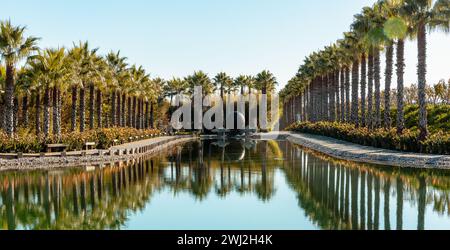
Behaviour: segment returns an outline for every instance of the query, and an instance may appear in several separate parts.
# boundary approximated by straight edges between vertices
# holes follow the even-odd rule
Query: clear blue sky
[[[145,0],[70,0],[22,0],[20,1],[3,1],[0,5],[0,19],[11,19],[15,25],[28,25],[28,34],[41,37],[40,47],[72,46],[73,41],[87,40],[95,47],[100,47],[102,54],[112,50],[121,50],[122,54],[129,58],[129,62],[143,65],[153,77],[159,76],[165,78],[176,76],[182,77],[201,69],[213,77],[218,71],[224,71],[234,76],[241,74],[255,74],[264,69],[272,71],[278,79],[281,87],[295,74],[303,58],[313,51],[331,43],[341,37],[342,32],[347,31],[354,15],[360,11],[363,6],[372,4],[376,0],[320,0],[316,1],[306,0]],[[449,62],[450,54],[450,36],[435,34],[429,37],[429,82],[435,82],[442,78],[450,78]],[[415,68],[416,45],[410,42],[406,48],[407,60],[406,82],[411,83],[416,81]]]

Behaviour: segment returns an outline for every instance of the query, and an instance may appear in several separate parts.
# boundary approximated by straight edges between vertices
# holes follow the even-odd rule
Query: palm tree
[[[113,77],[109,67],[106,61],[102,58],[98,63],[99,71],[99,75],[97,76],[96,85],[96,108],[97,124],[97,128],[102,128],[103,126],[103,92],[104,92],[111,86],[112,78]]]
[[[358,109],[359,109],[358,104],[358,96],[359,74],[359,66],[360,58],[361,44],[359,38],[355,32],[348,32],[344,34],[345,38],[345,42],[347,47],[347,51],[350,51],[349,55],[352,60],[352,79],[351,112],[351,120],[355,125],[359,126]]]
[[[240,89],[240,94],[243,95],[244,95],[244,90],[246,85],[247,87],[247,76],[243,75],[239,75],[236,79],[235,77],[234,84],[235,86]]]
[[[261,92],[263,94],[267,94],[267,92],[269,92],[275,89],[276,85],[278,84],[276,79],[270,71],[266,70],[262,71],[263,72],[258,73],[255,79],[255,84],[257,89],[258,88]]]
[[[219,72],[213,79],[213,84],[214,84],[216,89],[219,89],[220,93],[220,97],[223,99],[226,86],[231,86],[233,81],[232,78],[225,73],[223,72]]]
[[[13,26],[10,21],[0,22],[0,57],[4,59],[6,66],[5,88],[4,103],[4,115],[6,132],[9,136],[13,136],[14,132],[14,104],[15,74],[15,68],[17,63],[22,59],[26,58],[39,49],[36,45],[38,38],[32,37],[25,37],[25,27],[17,26]]]
[[[140,122],[141,116],[139,111],[138,102],[140,102],[140,99],[138,100],[139,95],[140,97],[142,85],[146,82],[150,80],[150,79],[149,75],[145,72],[144,68],[141,65],[139,68],[134,65],[130,68],[130,72],[132,84],[130,90],[129,88],[128,94],[133,96],[132,100],[133,104],[132,103],[131,114],[129,109],[128,114],[130,118],[131,116],[131,126],[135,128],[139,128],[140,126]]]
[[[126,62],[127,58],[120,55],[120,51],[116,52],[118,53],[110,52],[106,57],[106,61],[110,69],[112,76],[110,82],[109,87],[111,91],[111,124],[114,126],[120,126],[119,118],[120,110],[120,95],[121,97],[120,89],[120,84],[126,81],[127,72],[126,70],[127,66]]]
[[[151,91],[149,92],[150,106],[150,128],[154,129],[154,122],[155,104],[159,104],[162,102],[164,94],[163,95],[163,90],[162,86],[163,86],[165,81],[164,80],[160,78],[156,78],[151,81],[152,87]],[[178,88],[180,94],[183,93],[186,87],[186,82],[183,80],[178,80],[176,85],[175,85],[177,90]]]
[[[193,75],[189,76],[185,79],[187,83],[188,87],[188,92],[193,95],[194,87],[197,86],[201,86],[202,88],[202,92],[203,96],[205,96],[213,92],[214,88],[214,86],[210,78],[202,71],[195,71]]]
[[[393,70],[393,59],[394,45],[394,41],[387,36],[384,27],[386,20],[396,15],[394,5],[396,1],[381,0],[375,6],[377,11],[381,12],[382,20],[384,38],[385,50],[386,63],[385,72],[385,80],[384,101],[385,99],[384,108],[384,127],[389,129],[391,127],[390,108],[390,100],[391,86]]]
[[[426,101],[425,97],[426,79],[426,59],[427,37],[427,27],[431,30],[439,29],[448,33],[450,29],[450,25],[449,21],[450,17],[450,0],[436,0],[433,5],[433,1],[423,0],[420,1],[416,0],[405,0],[401,10],[405,17],[408,17],[408,21],[413,28],[413,32],[417,34],[418,56],[418,64],[417,68],[418,82],[419,112],[419,126],[420,133],[419,138],[421,141],[425,140],[428,134],[427,121]]]
[[[397,40],[396,55],[396,59],[397,91],[397,133],[400,134],[403,132],[404,126],[404,70],[405,65],[404,58],[404,47],[405,45],[404,40],[408,34],[411,34],[411,28],[408,24],[407,17],[402,12],[402,8],[405,1],[385,1],[383,4],[388,12],[389,12],[389,16],[384,25],[384,32],[389,39],[393,40]]]
[[[267,70],[261,71],[263,72],[258,73],[255,79],[255,84],[257,89],[260,90],[262,95],[266,95],[268,92],[270,93],[274,90],[276,85],[277,85],[277,81],[273,74],[269,71]],[[257,118],[258,124],[260,121],[260,117],[259,119],[260,112],[258,112],[258,120]],[[267,115],[267,110],[264,110],[263,113]],[[262,107],[260,105],[259,109],[261,110]],[[264,124],[260,124],[260,126],[264,126]]]
[[[53,134],[59,139],[61,136],[61,96],[60,94],[62,85],[64,84],[64,78],[67,71],[65,61],[65,52],[64,47],[60,49],[47,49],[38,53],[29,63],[35,75],[39,76],[38,80],[42,82],[44,89],[44,134],[45,138],[48,138],[50,129],[50,109],[51,90],[53,90]]]
[[[31,93],[31,91],[30,90],[33,84],[32,71],[28,68],[23,68],[18,72],[17,77],[17,88],[16,88],[18,96],[22,96],[22,107],[21,120],[21,124],[24,128],[28,127],[29,121],[29,97]]]
[[[173,106],[173,97],[177,95],[180,95],[184,93],[186,89],[186,81],[183,79],[174,77],[170,80],[168,80],[166,84],[162,85],[164,94],[165,97],[169,97],[170,101],[169,115],[172,115],[173,109],[172,104]],[[155,83],[155,85],[157,84],[161,84],[159,83]]]
[[[102,86],[104,82],[103,82],[102,78],[101,73],[103,70],[104,65],[102,62],[102,58],[94,54],[91,55],[92,65],[91,69],[92,71],[92,78],[90,79],[89,88],[89,127],[91,130],[94,129],[95,109],[95,103],[96,89],[98,86]]]
[[[360,42],[361,50],[361,117],[361,125],[364,126],[369,125],[370,128],[372,122],[371,116],[373,103],[372,102],[373,80],[373,60],[372,47],[368,38],[369,33],[372,27],[373,9],[369,7],[365,7],[361,13],[354,16],[355,20],[352,26],[357,35]],[[367,68],[368,64],[368,95],[367,114],[366,111],[366,98]],[[366,59],[368,59],[368,63],[367,65]]]
[[[74,72],[72,73],[76,75],[80,78],[81,86],[79,92],[79,119],[80,125],[79,129],[82,133],[85,129],[85,93],[86,87],[90,87],[91,82],[94,78],[98,76],[98,63],[100,59],[97,55],[98,48],[90,49],[88,42],[80,42],[79,44],[74,46],[68,53],[71,68]],[[72,110],[72,115],[77,112]],[[93,114],[93,110],[91,113]]]

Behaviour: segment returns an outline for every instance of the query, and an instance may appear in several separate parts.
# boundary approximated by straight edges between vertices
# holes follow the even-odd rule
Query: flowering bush
[[[14,138],[10,138],[4,133],[0,131],[0,152],[5,153],[13,152],[34,153],[45,151],[46,144],[61,143],[68,145],[67,151],[79,150],[83,149],[85,142],[96,142],[96,149],[106,149],[113,146],[115,139],[119,145],[120,144],[142,139],[141,136],[153,135],[157,135],[161,132],[155,129],[141,130],[130,128],[102,128],[104,129],[91,130],[83,132],[71,132],[62,134],[61,138],[59,139],[52,136],[44,140],[40,139],[35,135],[28,132],[20,131]]]
[[[450,132],[437,131],[429,135],[429,137],[424,141],[420,142],[418,139],[419,131],[406,129],[401,135],[397,134],[396,129],[384,129],[382,128],[371,130],[367,128],[357,127],[351,124],[326,122],[318,122],[316,123],[305,122],[301,123],[295,123],[288,127],[287,130],[326,136],[363,145],[408,152],[415,152],[435,154],[450,154]]]

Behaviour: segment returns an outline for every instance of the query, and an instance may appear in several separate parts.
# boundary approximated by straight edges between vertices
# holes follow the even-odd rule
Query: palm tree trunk
[[[6,130],[5,127],[5,111],[3,101],[4,103],[4,96],[2,95],[0,95],[0,128]]]
[[[138,128],[140,129],[144,128],[142,126],[143,115],[142,117],[142,107],[143,109],[142,103],[142,99],[140,98],[137,99],[138,103]]]
[[[118,92],[117,97],[117,103],[116,114],[115,121],[116,121],[115,125],[118,127],[122,126],[121,119],[121,94],[122,93]]]
[[[317,92],[319,81],[318,79],[314,79],[311,92],[312,99],[313,101],[311,107],[311,113],[313,118],[313,122],[317,122],[318,121],[319,109],[318,100],[318,96]]]
[[[373,122],[373,127],[377,128],[378,127],[380,126],[381,122],[381,110],[380,89],[380,52],[377,48],[374,51],[374,75],[375,95],[375,112]]]
[[[336,111],[334,120],[332,121],[339,121],[341,113],[340,106],[340,102],[339,81],[339,77],[340,71],[338,70],[336,70],[334,74],[334,82],[333,87],[334,91],[333,94],[333,98],[335,98],[334,103]]]
[[[320,77],[317,81],[315,91],[315,98],[317,105],[317,110],[316,121],[321,121],[322,119],[322,82],[322,77]]]
[[[14,99],[14,105],[13,112],[14,110],[13,119],[13,130],[15,134],[17,132],[18,122],[19,106],[19,101],[17,96],[15,96]]]
[[[112,126],[116,126],[116,92],[114,89],[111,93],[111,124]]]
[[[391,127],[390,106],[390,95],[392,78],[393,64],[393,44],[390,42],[388,46],[386,48],[386,59],[385,80],[385,91],[384,118],[384,122],[385,128],[390,129]]]
[[[317,79],[313,79],[311,83],[310,84],[310,112],[311,122],[316,122],[317,111],[316,94],[317,83]]]
[[[329,87],[329,76],[327,73],[322,79],[322,87],[321,91],[322,103],[322,110],[321,112],[323,121],[328,121],[329,118],[328,113],[328,105]]]
[[[122,101],[121,110],[122,108],[121,115],[121,125],[122,127],[126,127],[126,114],[125,110],[126,106],[126,95],[127,94],[123,93],[122,97]]]
[[[59,117],[58,112],[58,87],[56,86],[53,87],[52,99],[53,121],[53,135],[58,137],[59,139],[58,135],[60,134],[60,128],[58,118]]]
[[[345,122],[346,113],[345,106],[346,106],[345,101],[345,69],[343,68],[341,68],[340,73],[340,94],[341,100],[340,105],[341,113],[340,122]]]
[[[58,89],[57,94],[57,134],[56,132],[57,137],[60,141],[61,138],[62,120],[62,100],[61,91],[62,90]]]
[[[404,40],[400,38],[397,42],[397,65],[396,63],[397,69],[397,123],[397,133],[400,134],[403,132],[404,126],[404,98],[403,94],[404,88],[404,69],[405,65],[404,58]]]
[[[44,129],[43,127],[44,137],[48,139],[50,127],[50,91],[49,87],[47,87],[45,88],[44,99]]]
[[[346,109],[345,107],[346,113],[346,122],[348,122],[348,124],[351,120],[350,99],[350,71],[349,67],[346,67],[345,70],[345,96],[346,102],[345,100],[346,105]]]
[[[149,103],[147,100],[145,103],[145,129],[148,129],[149,127]]]
[[[91,130],[94,129],[94,112],[95,94],[95,88],[93,83],[92,82],[89,86],[89,127]]]
[[[303,97],[301,93],[297,96],[297,103],[296,105],[297,109],[296,116],[296,121],[295,119],[296,123],[299,119],[299,121],[303,121],[302,116],[303,112],[302,111],[302,101]]]
[[[5,121],[4,122],[7,135],[11,137],[14,133],[14,90],[15,86],[14,81],[14,65],[8,63],[6,67],[6,79],[5,84],[4,107],[4,117]]]
[[[77,86],[72,86],[72,98],[71,115],[71,130],[72,132],[75,131],[76,127],[77,108]]]
[[[369,128],[373,128],[373,94],[374,74],[374,67],[373,69],[374,64],[373,49],[370,49],[370,51],[368,57],[368,86],[367,115],[367,125]]]
[[[41,111],[40,110],[41,106],[40,101],[40,95],[39,91],[36,92],[35,107],[35,124],[36,134],[39,138],[41,131],[41,122],[40,115]]]
[[[360,93],[361,91],[361,126],[365,127],[366,125],[366,80],[367,74],[366,76],[367,69],[366,58],[366,54],[364,53],[362,53],[361,60],[361,86]]]
[[[28,103],[28,94],[25,94],[23,98],[22,99],[22,121],[23,127],[28,127],[29,120]]]
[[[136,123],[137,123],[136,125],[137,129],[141,129],[141,99],[139,98],[137,98],[137,119]]]
[[[292,123],[296,122],[296,110],[297,98],[295,95],[292,99]]]
[[[84,132],[85,128],[85,89],[84,85],[81,89],[80,87],[80,100],[79,107],[80,125],[80,132]]]
[[[329,121],[334,122],[336,121],[336,90],[335,86],[336,82],[335,83],[336,77],[336,73],[334,72],[329,75],[330,77],[328,87],[329,85]]]
[[[141,98],[141,129],[145,129],[145,102],[143,98]]]
[[[419,128],[420,132],[419,139],[421,141],[425,140],[428,134],[427,123],[426,97],[425,93],[426,83],[426,77],[427,69],[426,58],[427,40],[426,33],[425,24],[423,21],[419,23],[418,32],[418,39],[417,37],[418,45],[418,65],[417,69],[418,79],[418,89],[419,111]]]
[[[154,104],[152,101],[150,104],[150,128],[153,129],[154,127]]]
[[[331,73],[329,73],[328,75],[327,73],[324,89],[325,87],[324,104],[324,120],[326,121],[330,121],[331,117],[331,98],[332,92],[331,87],[333,79],[333,77]]]
[[[131,112],[132,118],[131,117],[132,121],[132,127],[136,128],[137,127],[136,120],[136,113],[137,105],[137,101],[135,96],[133,96],[132,113]]]
[[[358,123],[358,88],[359,82],[358,78],[359,74],[359,64],[358,60],[354,60],[353,62],[352,69],[352,91],[351,110],[351,120],[356,126],[360,125]]]
[[[97,121],[97,128],[102,128],[102,93],[100,89],[97,89]]]
[[[127,116],[127,124],[129,127],[133,127],[132,122],[132,98],[130,97],[128,97],[127,104],[128,105],[127,108],[128,113]]]

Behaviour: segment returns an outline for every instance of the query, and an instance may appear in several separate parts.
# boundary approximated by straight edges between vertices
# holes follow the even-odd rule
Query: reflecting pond
[[[337,160],[294,145],[286,141],[221,141],[206,140],[189,142],[172,148],[155,156],[105,166],[83,167],[65,170],[14,172],[0,172],[0,228],[6,229],[320,229],[450,229],[450,171],[418,170],[366,165]]]

